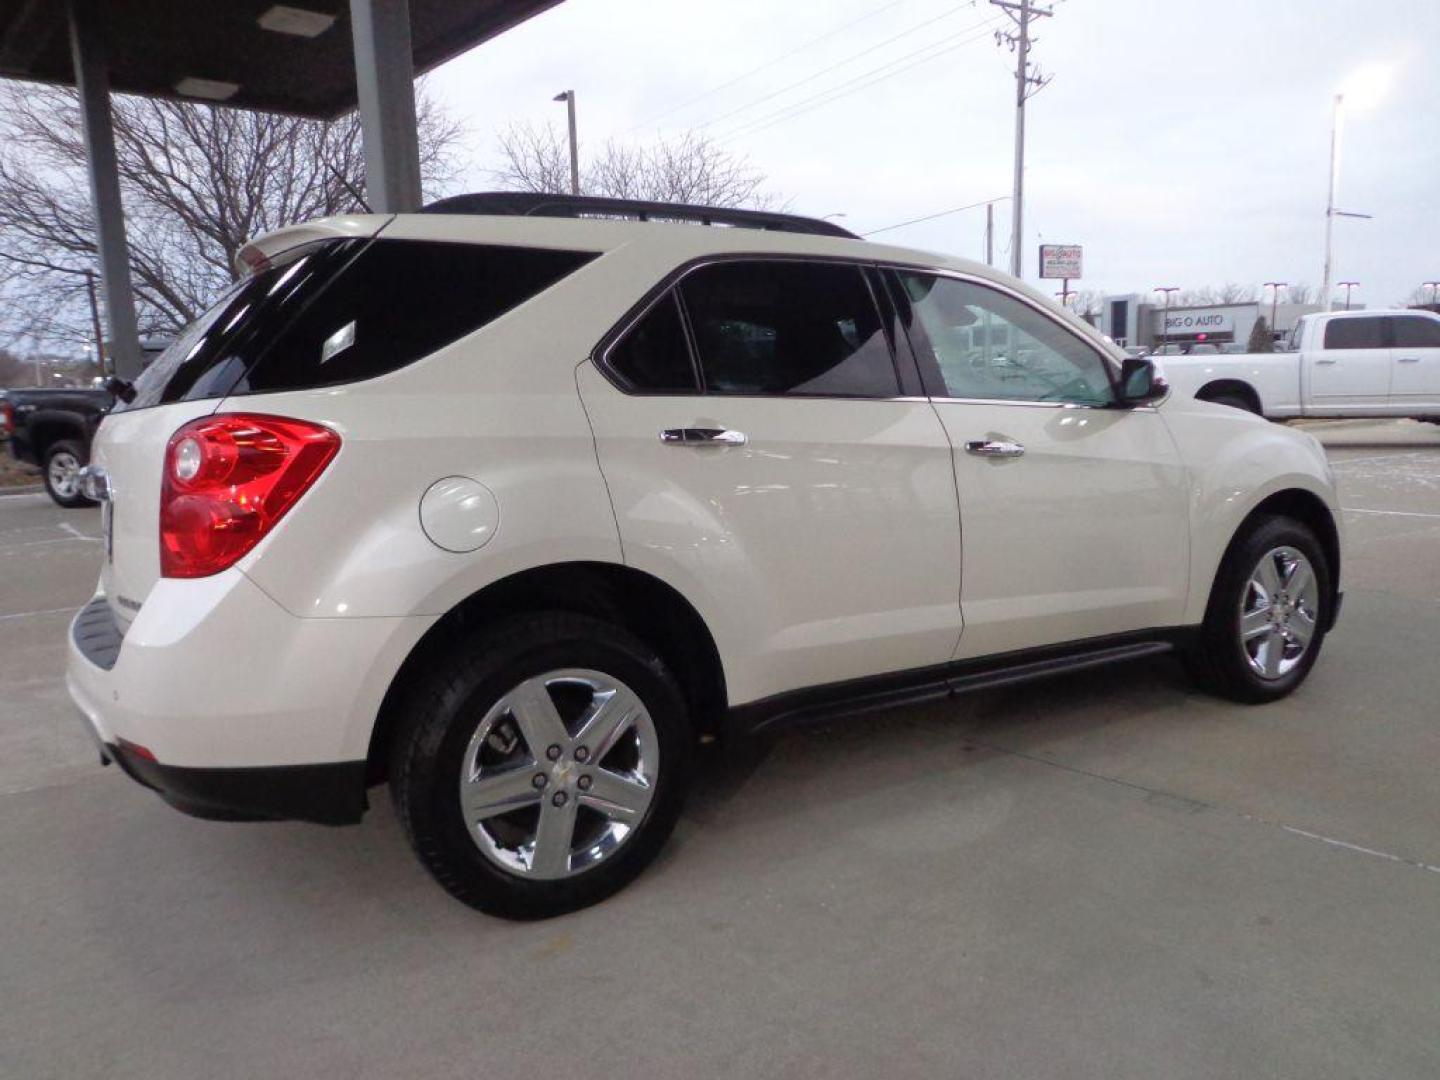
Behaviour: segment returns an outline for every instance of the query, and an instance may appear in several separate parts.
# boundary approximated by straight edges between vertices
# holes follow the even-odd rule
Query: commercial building
[[[1099,328],[1119,344],[1153,349],[1167,343],[1183,345],[1206,343],[1218,345],[1232,343],[1246,344],[1257,321],[1263,317],[1269,326],[1272,314],[1271,305],[1262,301],[1194,306],[1172,306],[1167,310],[1144,294],[1107,296],[1101,306]],[[1278,338],[1285,337],[1302,315],[1320,310],[1320,305],[1281,303],[1275,307],[1272,333]]]

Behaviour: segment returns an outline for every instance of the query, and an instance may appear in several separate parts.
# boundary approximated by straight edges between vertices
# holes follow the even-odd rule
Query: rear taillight
[[[14,434],[14,416],[13,407],[9,401],[0,401],[0,439],[8,439]]]
[[[187,423],[172,436],[166,448],[160,512],[161,574],[173,578],[205,577],[227,568],[253,548],[312,484],[339,450],[340,438],[333,430],[313,423],[279,417],[244,414],[221,414]]]

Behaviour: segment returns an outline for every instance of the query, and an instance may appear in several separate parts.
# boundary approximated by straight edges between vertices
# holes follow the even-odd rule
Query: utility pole
[[[580,195],[577,127],[575,90],[568,90],[554,96],[553,100],[557,102],[564,101],[567,105],[570,161],[571,195]]]
[[[986,266],[993,266],[993,245],[994,227],[993,202],[987,202],[986,208],[985,253]]]
[[[1272,340],[1276,337],[1277,331],[1276,323],[1278,304],[1278,296],[1280,288],[1288,288],[1288,283],[1276,281],[1263,282],[1263,287],[1271,289],[1272,293],[1272,308],[1269,329]]]
[[[1052,77],[1030,72],[1029,50],[1031,45],[1030,26],[1032,19],[1052,16],[1053,10],[1035,7],[1032,0],[989,0],[992,4],[1004,10],[1017,28],[1011,32],[996,31],[996,42],[1005,44],[1017,55],[1016,74],[1016,113],[1013,190],[1011,255],[1010,272],[1016,278],[1021,277],[1023,268],[1023,184],[1025,129],[1025,101],[1048,83]]]

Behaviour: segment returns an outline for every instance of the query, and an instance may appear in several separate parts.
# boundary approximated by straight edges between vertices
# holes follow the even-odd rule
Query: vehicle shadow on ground
[[[785,732],[737,751],[704,753],[677,836],[638,884],[663,878],[660,898],[680,888],[693,871],[708,879],[720,870],[688,862],[701,849],[725,850],[725,873],[747,873],[750,850],[780,822],[802,812],[833,823],[840,801],[860,790],[884,803],[888,793],[938,779],[963,781],[967,771],[1040,742],[1081,738],[1115,722],[1140,716],[1174,722],[1195,696],[1177,662],[1162,656],[1018,687],[977,692],[923,706],[892,709]],[[371,808],[358,828],[331,829],[299,824],[228,825],[177,818],[157,802],[120,829],[163,832],[166,869],[152,864],[158,879],[138,878],[120,865],[112,868],[117,891],[109,900],[143,921],[148,895],[168,878],[200,902],[187,917],[206,924],[204,896],[219,899],[257,934],[285,924],[287,939],[302,928],[326,941],[349,932],[401,934],[417,917],[426,934],[469,927],[471,932],[520,932],[497,920],[477,918],[433,883],[413,857],[391,805],[387,788],[370,791]],[[101,862],[145,843],[137,837],[117,837],[91,856]],[[844,829],[827,829],[813,844],[844,846]],[[136,790],[134,798],[154,798]]]
[[[815,723],[757,739],[743,747],[706,755],[685,817],[701,826],[724,818],[733,804],[755,794],[764,801],[746,810],[746,821],[785,814],[790,801],[786,785],[806,786],[832,772],[838,777],[865,768],[873,783],[883,785],[888,774],[897,783],[910,783],[927,775],[953,774],[1003,754],[1028,752],[1036,743],[1077,739],[1121,720],[1152,715],[1158,724],[1188,707],[1197,693],[1175,657],[1157,657],[1056,677],[1030,684],[961,694],[942,701]],[[879,760],[889,769],[870,768]]]

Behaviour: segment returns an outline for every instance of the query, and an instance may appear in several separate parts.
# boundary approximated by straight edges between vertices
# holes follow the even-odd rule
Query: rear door
[[[1347,316],[1328,318],[1323,326],[1321,346],[1318,350],[1307,350],[1303,355],[1308,377],[1309,405],[1323,412],[1372,414],[1385,411],[1389,402],[1391,375],[1391,355],[1386,334],[1385,318],[1378,316]]]
[[[951,658],[959,632],[960,526],[948,442],[937,415],[922,395],[904,396],[891,346],[868,275],[856,265],[781,259],[743,259],[701,265],[659,296],[597,360],[577,373],[616,513],[626,561],[678,586],[696,605],[718,639],[734,704],[798,688],[943,663]]]
[[[1161,415],[1153,408],[1115,409],[1108,363],[1092,345],[1025,297],[962,276],[896,271],[897,301],[910,306],[908,322],[921,372],[952,443],[964,549],[960,659],[1179,625],[1185,605],[1189,571],[1189,502],[1187,472]]]
[[[1440,317],[1417,313],[1413,314],[1388,316],[1393,367],[1390,395],[1392,411],[1406,415],[1440,415]]]

